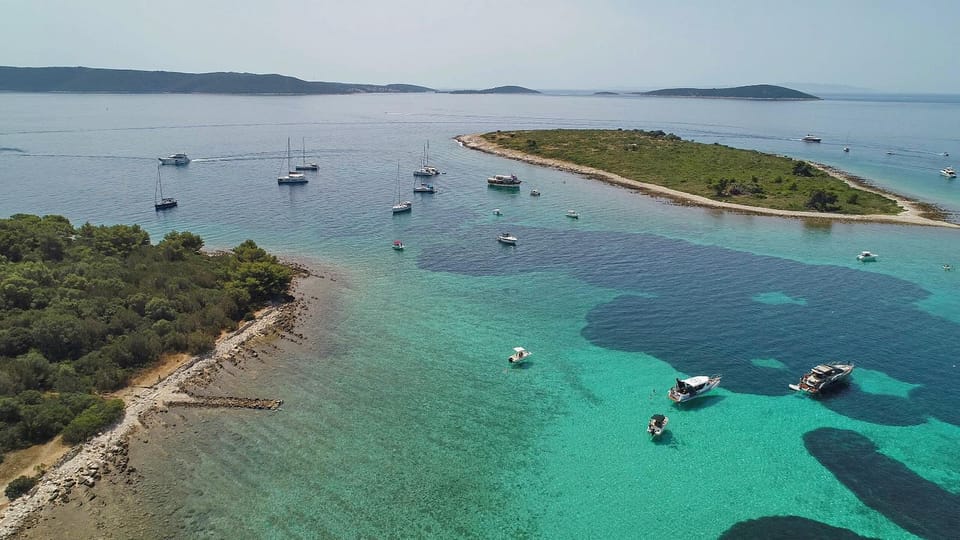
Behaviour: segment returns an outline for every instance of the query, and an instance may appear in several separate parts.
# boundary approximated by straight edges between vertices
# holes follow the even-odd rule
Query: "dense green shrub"
[[[97,403],[84,410],[74,418],[63,430],[62,434],[64,442],[71,444],[82,442],[118,421],[123,416],[124,404],[122,400],[113,399],[108,401]]]
[[[6,497],[11,501],[29,492],[37,483],[38,479],[34,477],[20,476],[9,483],[5,490]]]

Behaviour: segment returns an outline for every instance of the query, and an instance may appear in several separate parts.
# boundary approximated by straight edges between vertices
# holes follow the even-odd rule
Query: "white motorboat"
[[[507,232],[502,233],[498,234],[497,239],[499,242],[510,245],[515,245],[518,239],[514,236]]]
[[[567,217],[575,219],[579,219],[580,215],[577,211],[571,209],[566,212],[566,217]]]
[[[869,251],[862,251],[857,257],[858,260],[862,262],[875,262],[877,259],[877,254],[873,253]]]
[[[946,168],[940,170],[941,175],[942,175],[948,178],[956,178],[957,175],[955,170],[951,167],[946,167]]]
[[[676,379],[677,384],[668,390],[668,398],[678,403],[684,402],[699,397],[713,389],[720,384],[721,375],[714,375],[712,376],[696,376],[685,379]]]
[[[498,208],[497,208],[493,210],[493,214],[497,216],[501,216],[502,215],[502,211]]]
[[[826,388],[847,378],[854,369],[854,364],[819,364],[801,378],[798,384],[792,384],[788,386],[793,390],[813,394],[817,394],[821,392]]]
[[[171,154],[170,156],[158,158],[162,165],[187,165],[191,161],[186,154],[182,153],[177,153],[175,154]]]
[[[530,191],[530,195],[533,196],[540,196],[541,194],[538,190],[534,189]]]
[[[404,245],[402,241],[400,240],[395,240],[392,246],[394,250],[400,251],[404,250]]]
[[[158,163],[158,175],[155,192],[155,211],[163,210],[175,207],[178,205],[177,199],[163,196],[161,179],[160,174],[160,166]]]
[[[518,179],[516,175],[495,175],[487,179],[488,186],[511,189],[519,189],[520,185],[522,181]]]
[[[943,264],[942,267],[944,271],[952,271],[953,267],[949,264]]]
[[[849,153],[850,149],[849,147],[844,147],[842,152]]]
[[[288,137],[287,148],[287,155],[286,159],[287,171],[288,171],[286,175],[278,176],[277,180],[278,184],[303,184],[308,182],[305,176],[302,172],[298,172],[292,169],[291,164],[290,145],[290,141]]]
[[[413,189],[414,193],[435,193],[435,189],[433,185],[421,182],[421,183],[415,185]]]
[[[804,142],[819,143],[822,141],[822,138],[808,134],[802,138],[803,143]]]
[[[528,351],[522,347],[513,347],[514,353],[508,357],[508,362],[512,364],[517,364],[522,362],[533,353]]]
[[[669,420],[669,418],[661,414],[654,414],[648,422],[647,431],[654,438],[659,437],[662,433]]]

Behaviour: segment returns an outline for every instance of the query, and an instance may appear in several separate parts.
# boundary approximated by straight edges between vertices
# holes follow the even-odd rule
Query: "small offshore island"
[[[725,99],[742,99],[780,101],[802,101],[821,100],[822,98],[796,90],[780,86],[764,84],[726,88],[713,88],[709,89],[693,88],[673,88],[642,92],[633,92],[632,94],[645,96],[658,97],[720,98]]]
[[[678,136],[660,131],[625,130],[558,130],[503,131],[456,137],[467,147],[510,158],[565,170],[691,205],[729,209],[741,212],[792,217],[868,221],[960,228],[957,224],[946,222],[936,208],[871,187],[863,180],[829,167],[760,152],[683,140]]]

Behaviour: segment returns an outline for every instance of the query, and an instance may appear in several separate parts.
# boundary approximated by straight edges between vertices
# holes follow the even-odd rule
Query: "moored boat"
[[[400,240],[395,240],[392,246],[394,250],[400,251],[404,250],[404,245],[402,241]]]
[[[522,181],[518,179],[516,175],[495,175],[487,179],[488,186],[512,189],[519,189],[520,185]]]
[[[302,139],[302,163],[295,166],[295,171],[318,171],[319,167],[317,163],[311,162],[306,162],[305,155],[305,139]]]
[[[287,171],[288,171],[286,175],[278,176],[277,180],[278,184],[303,184],[308,182],[308,181],[303,173],[295,171],[291,166],[290,145],[290,141],[288,137],[287,148],[287,155],[286,159]]]
[[[186,154],[182,153],[177,153],[175,154],[171,154],[170,156],[158,158],[162,165],[187,165],[191,161]]]
[[[684,402],[699,397],[713,389],[720,384],[721,375],[714,375],[712,376],[696,376],[685,379],[676,379],[677,384],[668,390],[668,398],[678,403]]]
[[[862,262],[875,262],[877,259],[877,254],[873,253],[869,251],[862,251],[857,257],[858,260]]]
[[[659,437],[662,433],[669,420],[667,416],[660,414],[654,414],[648,422],[647,431],[654,438]]]
[[[160,169],[160,165],[158,165],[158,176],[155,191],[155,210],[157,211],[172,208],[178,206],[178,202],[177,199],[163,196]]]
[[[516,364],[524,361],[528,357],[532,354],[530,351],[528,351],[522,347],[513,347],[514,352],[515,353],[508,357],[508,362],[512,364]]]
[[[579,212],[576,211],[572,209],[571,209],[566,212],[566,217],[567,217],[575,219],[579,219],[580,215]]]
[[[413,191],[416,193],[435,193],[435,189],[433,185],[422,182],[414,186]]]
[[[851,374],[854,369],[854,364],[821,364],[816,366],[808,373],[802,376],[798,384],[794,384],[788,385],[792,390],[815,394],[822,392],[825,388],[844,380]]]
[[[498,234],[497,239],[499,242],[510,245],[515,245],[518,239],[512,235],[508,232],[505,232]]]

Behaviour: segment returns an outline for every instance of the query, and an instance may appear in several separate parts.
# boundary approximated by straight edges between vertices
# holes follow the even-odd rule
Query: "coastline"
[[[266,400],[198,395],[195,390],[205,388],[215,377],[225,363],[236,364],[248,356],[258,357],[254,345],[269,337],[292,332],[297,319],[306,308],[303,286],[304,281],[324,279],[324,275],[300,263],[286,263],[300,270],[291,285],[292,301],[262,309],[254,320],[243,323],[235,330],[220,337],[211,353],[191,357],[166,374],[157,375],[165,366],[150,371],[150,376],[158,376],[157,382],[149,386],[131,385],[117,392],[125,401],[125,414],[117,424],[87,441],[68,449],[59,460],[47,469],[35,487],[27,494],[10,502],[0,515],[0,539],[16,537],[35,525],[41,512],[55,510],[71,500],[86,495],[92,500],[94,487],[100,487],[110,475],[136,473],[135,467],[127,468],[129,441],[134,434],[149,429],[151,417],[167,411],[169,406],[197,406],[259,408],[275,408],[257,405],[271,401],[278,407],[282,400]],[[78,524],[73,523],[59,532],[69,535]]]
[[[749,214],[807,219],[868,222],[907,225],[931,226],[960,229],[960,224],[932,218],[926,216],[940,214],[932,206],[874,187],[861,178],[824,164],[812,163],[817,168],[857,189],[877,193],[894,200],[904,210],[898,215],[873,214],[869,215],[834,214],[817,212],[781,210],[718,201],[653,184],[637,181],[602,170],[565,161],[542,157],[504,148],[485,140],[481,134],[467,134],[454,137],[458,142],[468,148],[503,157],[573,173],[634,190],[651,196],[667,198],[681,205],[715,208]]]

